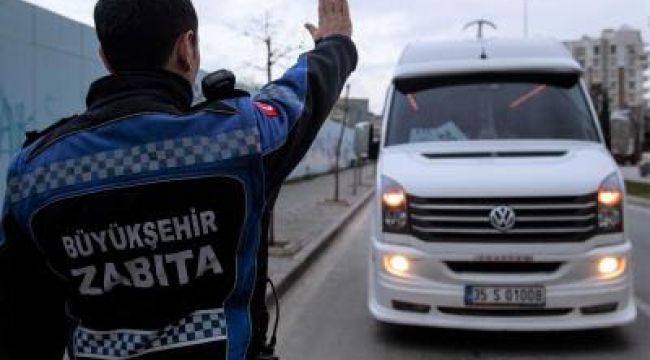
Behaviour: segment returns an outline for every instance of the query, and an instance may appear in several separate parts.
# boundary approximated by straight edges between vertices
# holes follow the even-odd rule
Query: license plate
[[[546,292],[545,287],[541,286],[477,286],[469,285],[465,287],[465,306],[486,306],[509,307],[544,307],[546,303]]]

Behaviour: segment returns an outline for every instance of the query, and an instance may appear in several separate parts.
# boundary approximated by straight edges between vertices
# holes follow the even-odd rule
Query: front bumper
[[[520,250],[477,246],[474,253],[431,254],[409,247],[373,242],[369,271],[369,308],[372,315],[379,321],[398,324],[461,329],[503,331],[529,331],[574,330],[606,328],[625,325],[634,321],[637,315],[629,262],[625,273],[613,280],[600,280],[585,270],[593,267],[594,259],[603,256],[629,256],[631,246],[629,242],[619,245],[600,247],[583,254],[572,254],[556,251],[540,256],[546,261],[554,260],[563,262],[562,268],[552,274],[456,274],[445,265],[446,260],[470,259],[490,251],[499,254],[521,253],[524,248]],[[546,306],[538,311],[489,311],[495,309],[486,309],[467,307],[464,302],[464,285],[534,285],[546,286]],[[404,254],[416,260],[412,276],[399,278],[384,271],[380,260],[384,254]],[[606,305],[611,306],[608,310],[589,314],[587,310]],[[409,310],[396,306],[396,302],[416,306],[417,311]]]

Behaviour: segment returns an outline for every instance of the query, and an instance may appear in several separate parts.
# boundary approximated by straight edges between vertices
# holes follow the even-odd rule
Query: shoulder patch
[[[269,104],[257,101],[255,101],[254,104],[264,115],[271,117],[277,117],[279,114],[278,110],[273,106]]]

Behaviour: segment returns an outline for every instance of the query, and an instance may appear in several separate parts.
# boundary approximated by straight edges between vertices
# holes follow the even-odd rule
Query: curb
[[[283,184],[291,184],[298,183],[315,179],[323,176],[327,176],[334,175],[335,170],[330,170],[322,173],[318,173],[303,175],[298,177],[285,180]],[[363,170],[370,169],[377,165],[373,162],[366,165],[359,167]],[[356,169],[354,166],[350,166],[339,169],[340,173],[348,171]]]
[[[630,204],[638,206],[650,208],[650,200],[644,198],[633,196],[628,195],[627,198],[627,202]]]
[[[370,189],[355,203],[333,224],[317,239],[309,243],[304,249],[295,255],[295,262],[287,272],[276,276],[271,277],[275,285],[278,297],[281,298],[311,265],[336,238],[344,227],[353,219],[357,212],[363,208],[372,197],[374,193],[374,189]],[[271,290],[267,290],[266,297],[266,301],[267,305],[273,305],[274,301]]]

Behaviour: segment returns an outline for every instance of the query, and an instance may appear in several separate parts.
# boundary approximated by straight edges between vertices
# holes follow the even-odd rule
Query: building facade
[[[590,88],[599,87],[607,93],[611,109],[628,109],[634,107],[644,107],[646,90],[644,83],[649,79],[644,73],[648,68],[648,54],[645,49],[640,31],[626,25],[617,30],[609,29],[604,30],[600,37],[593,37],[585,36],[578,40],[564,42],[575,58],[581,65],[585,72],[585,79]]]

